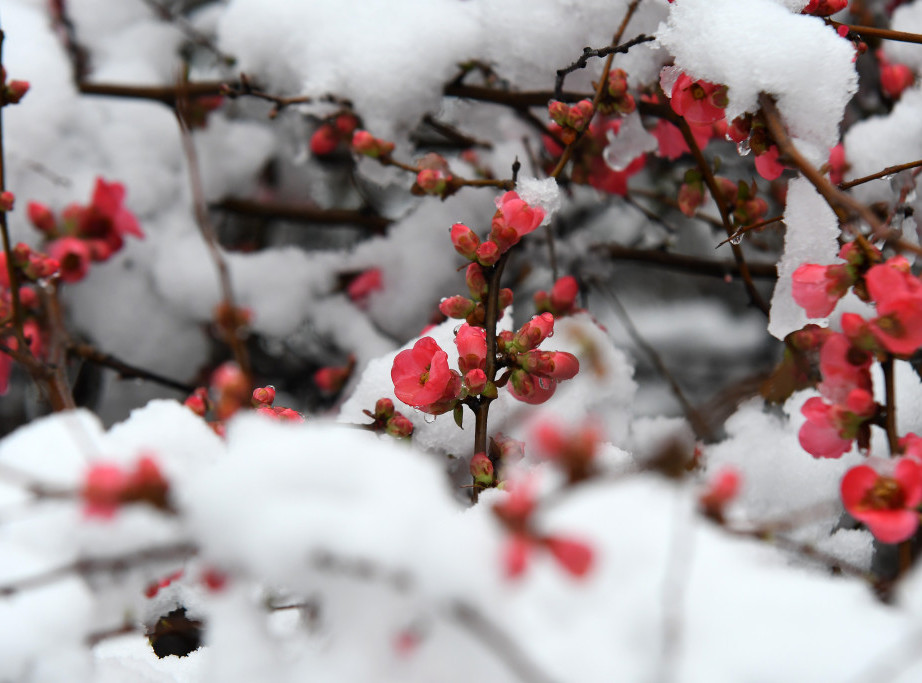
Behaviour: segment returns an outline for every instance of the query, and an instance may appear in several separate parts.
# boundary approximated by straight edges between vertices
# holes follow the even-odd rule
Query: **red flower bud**
[[[14,206],[15,199],[15,195],[11,192],[7,191],[3,191],[0,195],[0,211],[7,212],[13,210]]]
[[[470,465],[470,471],[476,485],[487,487],[491,486],[494,482],[494,468],[492,463],[485,453],[480,452],[474,455],[471,460]]]
[[[456,251],[461,255],[471,260],[474,260],[480,241],[479,237],[472,230],[462,223],[455,223],[451,229],[451,241]]]
[[[270,405],[274,402],[276,393],[275,388],[271,386],[267,386],[265,387],[260,387],[253,390],[252,397],[255,404]]]
[[[409,438],[414,431],[414,427],[411,421],[407,417],[397,412],[393,417],[388,420],[385,429],[386,433],[396,438]]]
[[[339,136],[336,129],[331,125],[327,123],[320,126],[315,130],[311,137],[309,145],[310,151],[317,156],[325,156],[334,152],[339,142]]]
[[[470,299],[459,295],[456,295],[442,300],[439,305],[439,310],[445,315],[450,318],[457,319],[466,319],[474,310],[477,304]]]

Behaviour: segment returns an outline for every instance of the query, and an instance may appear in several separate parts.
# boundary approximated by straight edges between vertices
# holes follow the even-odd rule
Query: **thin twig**
[[[717,261],[672,253],[660,250],[644,250],[627,247],[612,243],[607,244],[595,244],[590,247],[591,251],[604,250],[612,259],[638,261],[666,268],[688,272],[695,274],[723,278],[729,275],[738,277],[740,272],[738,263],[727,261]],[[755,278],[777,279],[777,265],[768,263],[748,263],[750,275]]]
[[[896,413],[895,381],[894,372],[894,358],[888,354],[887,358],[881,362],[881,367],[883,372],[885,387],[885,429],[887,436],[889,451],[892,458],[899,454],[899,436],[897,428]]]
[[[192,43],[211,51],[225,66],[231,66],[236,62],[236,58],[220,50],[211,38],[199,30],[186,18],[159,0],[143,0],[143,2],[160,15],[161,18],[176,25]]]
[[[223,303],[231,315],[238,310],[236,305],[228,267],[218,244],[217,237],[209,216],[202,183],[198,157],[186,117],[190,104],[188,96],[182,87],[186,82],[183,74],[177,89],[178,96],[175,113],[180,129],[183,148],[188,165],[196,222],[218,273]],[[230,346],[236,362],[246,377],[250,377],[250,365],[247,350],[238,325],[234,324],[226,332],[227,342]]]
[[[639,44],[655,41],[655,37],[642,34],[620,45],[614,44],[604,48],[596,49],[587,47],[583,49],[583,53],[577,61],[563,69],[558,69],[555,84],[555,95],[558,93],[562,94],[565,79],[568,74],[586,67],[590,58],[598,58],[612,56],[618,53],[626,53],[633,47]],[[640,1],[636,0],[628,12],[628,20]],[[617,43],[623,28],[616,35],[613,43]],[[607,74],[609,70],[604,70],[602,74]]]
[[[922,160],[918,160],[912,162],[888,167],[878,172],[838,184],[838,189],[845,190],[867,182],[904,171],[922,166]]]
[[[922,35],[918,34],[879,28],[868,26],[846,24],[829,19],[825,22],[837,29],[841,26],[845,26],[851,32],[861,35],[869,36],[898,42],[915,43],[917,44],[922,43]]]
[[[195,386],[174,380],[159,374],[127,363],[107,353],[102,352],[91,345],[71,342],[68,346],[68,352],[98,366],[106,367],[116,371],[122,379],[142,379],[174,389],[184,394],[190,394],[195,390]]]
[[[267,200],[254,200],[229,198],[214,204],[209,208],[245,215],[257,216],[315,225],[348,225],[367,229],[376,234],[383,234],[392,221],[385,217],[366,212],[340,209],[322,209],[311,206]]]
[[[710,442],[714,439],[713,431],[707,422],[688,400],[675,378],[666,366],[658,352],[645,340],[634,325],[627,311],[611,287],[595,278],[591,278],[589,282],[594,285],[599,292],[606,296],[614,307],[626,330],[634,342],[647,356],[650,361],[669,385],[698,439]]]

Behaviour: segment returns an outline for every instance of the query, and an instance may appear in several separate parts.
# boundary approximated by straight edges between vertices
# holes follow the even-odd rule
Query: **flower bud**
[[[451,229],[451,240],[454,247],[457,252],[464,257],[469,259],[474,260],[478,246],[480,245],[480,238],[470,228],[461,223],[455,223]]]
[[[381,398],[376,401],[374,412],[374,418],[377,420],[385,421],[394,416],[395,412],[393,401],[388,398]]]
[[[514,347],[521,352],[533,349],[539,345],[549,336],[553,333],[554,319],[550,313],[544,313],[534,317],[527,323],[514,335],[513,342]]]
[[[553,286],[550,295],[550,303],[553,308],[553,313],[559,316],[573,311],[575,307],[575,301],[579,291],[578,283],[574,277],[569,275],[560,278]]]
[[[49,235],[55,233],[56,223],[54,215],[46,205],[36,202],[30,202],[27,207],[27,212],[30,222],[40,231]]]
[[[509,306],[513,304],[513,291],[509,288],[501,288],[498,297],[500,312]]]
[[[548,377],[559,381],[569,379],[575,376],[579,370],[579,363],[577,358],[572,354],[565,352],[551,352],[532,350],[516,356],[516,360],[521,367],[530,373],[544,377]]]
[[[3,104],[18,104],[28,91],[30,87],[30,83],[28,81],[20,80],[11,80],[5,87],[5,91],[3,94]]]
[[[485,453],[481,452],[474,455],[471,460],[470,465],[470,471],[475,483],[476,484],[485,487],[489,487],[493,485],[494,481],[494,467],[492,463]]]
[[[434,195],[442,195],[447,188],[447,182],[451,176],[437,169],[423,169],[418,172],[416,182],[418,186],[424,193]]]
[[[489,240],[480,244],[476,250],[476,258],[477,262],[486,267],[492,266],[498,261],[502,254],[499,247],[496,242]]]
[[[464,378],[464,384],[467,389],[469,395],[478,395],[485,389],[487,382],[487,378],[485,373],[482,369],[476,368],[467,372]]]
[[[457,319],[465,319],[476,309],[476,303],[470,299],[460,295],[456,295],[442,300],[439,305],[439,310],[445,315],[450,318]]]
[[[7,191],[3,191],[0,195],[0,211],[5,212],[12,211],[14,207],[15,197],[14,193]]]
[[[484,275],[482,268],[479,264],[473,263],[467,267],[465,273],[466,283],[471,294],[471,298],[475,301],[481,301],[487,294],[489,287],[488,283]]]
[[[396,438],[409,438],[413,433],[414,427],[411,421],[407,417],[397,412],[393,417],[389,419],[385,429],[386,433]]]
[[[270,386],[263,387],[259,387],[253,390],[252,399],[255,404],[270,405],[274,402],[276,393],[274,387]]]
[[[388,156],[393,151],[395,147],[394,143],[376,138],[367,131],[363,130],[358,130],[353,134],[352,144],[353,150],[358,153],[373,158],[379,158]]]
[[[325,123],[320,126],[315,130],[310,139],[309,146],[311,153],[317,156],[325,156],[334,152],[339,142],[339,137],[336,130],[332,125]]]

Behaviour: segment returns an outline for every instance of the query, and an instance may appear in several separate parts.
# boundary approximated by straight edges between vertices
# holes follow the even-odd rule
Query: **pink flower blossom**
[[[370,268],[357,276],[350,282],[346,288],[346,292],[350,299],[357,303],[364,303],[372,293],[383,289],[383,282],[382,273],[379,268]]]
[[[831,149],[828,162],[829,170],[829,175],[830,181],[834,184],[839,184],[843,182],[844,178],[844,174],[847,168],[844,146],[841,142]]]
[[[728,103],[726,86],[719,85],[701,80],[694,81],[688,74],[682,73],[675,82],[671,95],[671,106],[675,112],[690,122],[699,123],[711,123],[723,118],[725,114],[725,109]]]
[[[832,403],[844,404],[852,390],[858,388],[870,393],[872,388],[870,372],[871,355],[853,347],[846,335],[832,332],[825,340],[820,352],[820,370],[823,380],[818,388],[823,396]]]
[[[785,166],[778,161],[779,151],[776,145],[771,145],[765,152],[755,157],[754,163],[756,170],[762,178],[769,181],[776,180],[783,172]]]
[[[911,538],[919,526],[919,513],[916,508],[922,500],[922,464],[908,458],[901,458],[896,463],[890,476],[880,474],[868,465],[855,466],[845,474],[841,483],[841,497],[846,510],[851,516],[865,524],[874,536],[883,543],[898,543]]]
[[[465,323],[460,326],[455,337],[455,343],[458,349],[459,356],[458,365],[462,373],[475,369],[484,369],[486,365],[487,348],[486,343],[486,329],[479,327],[475,327]]]
[[[850,391],[844,404],[830,404],[817,397],[808,399],[802,407],[801,412],[807,419],[800,430],[798,436],[801,446],[814,457],[837,458],[850,450],[853,442],[862,427],[876,413],[876,406],[872,394],[864,389],[857,388]]]
[[[873,266],[867,273],[865,277],[869,294],[877,306],[878,317],[870,321],[869,326],[872,332],[882,345],[890,352],[902,356],[909,356],[922,345],[922,282],[908,271],[908,264],[903,257],[895,257],[882,264]]]
[[[532,207],[519,197],[515,191],[508,191],[497,200],[497,206],[506,224],[513,229],[520,238],[536,229],[541,223],[546,215],[544,209],[539,207]]]
[[[89,270],[91,261],[91,249],[85,240],[70,236],[65,236],[55,240],[48,245],[48,255],[60,264],[60,276],[62,281],[68,283],[78,282],[86,276]]]
[[[479,237],[467,226],[461,223],[455,223],[451,228],[451,241],[456,251],[461,255],[471,260],[475,258],[480,241]]]
[[[845,8],[848,4],[848,0],[810,0],[806,7],[802,10],[802,14],[806,14],[823,17],[831,15]]]
[[[814,264],[803,264],[795,270],[792,276],[792,295],[796,303],[804,309],[809,318],[820,318],[827,317],[835,307],[839,300],[853,283],[853,279],[849,274],[847,266],[826,266]]]
[[[723,515],[723,509],[738,495],[741,482],[740,473],[734,468],[728,466],[718,471],[709,481],[706,488],[699,497],[699,502],[705,514],[712,518],[721,519]]]
[[[395,357],[390,376],[395,386],[395,394],[398,399],[411,406],[421,408],[434,403],[442,398],[452,378],[448,365],[447,355],[431,337],[425,337],[416,342],[413,348],[402,351]]]
[[[123,204],[126,193],[124,185],[116,182],[110,183],[101,178],[97,178],[91,203],[78,212],[77,234],[81,237],[99,238],[105,240],[115,251],[121,248],[124,236],[130,235],[143,240],[144,235],[135,217]]]

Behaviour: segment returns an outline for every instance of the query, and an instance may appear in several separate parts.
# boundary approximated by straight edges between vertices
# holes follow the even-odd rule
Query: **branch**
[[[593,251],[604,250],[613,259],[643,262],[662,267],[702,275],[723,278],[729,275],[736,276],[740,275],[739,265],[735,262],[711,260],[657,250],[646,250],[636,249],[612,243],[608,244],[596,243],[589,248]],[[777,268],[775,264],[763,263],[748,264],[750,275],[755,278],[772,279],[777,279]]]
[[[912,162],[888,167],[876,173],[865,176],[845,182],[839,183],[837,187],[842,190],[846,190],[861,184],[906,170],[922,166],[922,160],[918,160]]]
[[[309,224],[348,225],[364,228],[376,234],[383,234],[393,220],[370,213],[338,209],[322,209],[311,206],[263,200],[258,201],[254,200],[230,198],[211,205],[210,208],[243,215],[258,216],[273,219],[279,219]]]
[[[622,44],[609,46],[604,48],[596,49],[585,47],[581,56],[577,61],[565,68],[558,70],[555,82],[555,99],[562,99],[557,94],[562,95],[565,78],[570,73],[586,67],[590,58],[612,56],[618,53],[626,53],[633,47],[639,44],[655,41],[655,37],[641,34]],[[629,11],[631,15],[639,2],[635,1]],[[610,61],[607,69],[603,71],[603,76],[610,70]],[[621,35],[617,34],[613,42],[617,42]]]
[[[116,371],[121,379],[141,379],[153,382],[176,390],[185,394],[190,394],[194,391],[195,387],[129,364],[109,354],[100,351],[91,345],[71,342],[67,348],[68,352],[96,365],[109,368]]]
[[[837,29],[841,26],[845,26],[851,33],[900,42],[922,44],[922,35],[918,34],[884,29],[868,26],[846,24],[829,19],[825,19],[827,24]]]

